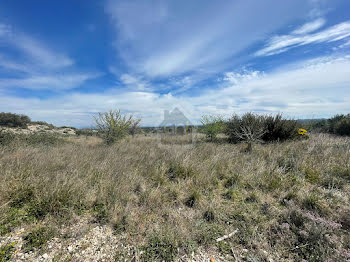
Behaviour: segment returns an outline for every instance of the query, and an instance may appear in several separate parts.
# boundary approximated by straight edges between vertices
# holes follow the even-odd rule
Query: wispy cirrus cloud
[[[65,125],[88,126],[93,125],[93,114],[113,108],[119,108],[124,112],[133,112],[144,119],[142,125],[156,125],[161,122],[163,110],[178,107],[183,110],[193,123],[197,123],[202,114],[220,114],[228,117],[233,113],[240,114],[249,111],[272,113],[282,112],[287,116],[301,118],[319,117],[330,116],[337,113],[345,113],[350,111],[350,94],[348,90],[350,79],[348,72],[350,65],[350,56],[336,57],[331,56],[302,61],[274,72],[264,73],[246,69],[238,72],[228,72],[224,74],[216,89],[207,89],[197,96],[180,95],[176,96],[171,93],[163,94],[147,91],[111,90],[101,93],[86,94],[77,92],[72,94],[47,99],[23,98],[10,97],[5,95],[0,97],[0,111],[4,110],[28,114],[34,119],[53,121],[57,125]],[[343,94],[340,98],[339,94]]]
[[[150,2],[138,1],[121,1],[107,0],[106,11],[114,24],[117,35],[115,45],[119,54],[124,60],[131,72],[141,74],[151,78],[163,78],[177,76],[188,73],[195,74],[205,74],[209,75],[224,70],[233,62],[229,60],[257,41],[264,39],[266,35],[274,31],[289,22],[307,15],[312,4],[310,1],[275,1],[271,0],[263,1],[240,0],[236,1],[224,1],[220,0],[215,2],[204,0],[199,5],[197,1],[190,2],[182,0],[176,1],[164,1],[154,0]]]
[[[142,125],[157,125],[161,120],[163,110],[180,107],[195,124],[202,114],[220,114],[228,116],[234,112],[239,113],[250,111],[274,113],[281,111],[292,117],[328,116],[350,110],[349,77],[350,58],[349,53],[350,28],[349,15],[336,9],[348,7],[346,0],[287,0],[283,1],[227,0],[176,1],[166,0],[104,0],[104,10],[96,9],[94,16],[90,16],[77,6],[70,13],[83,14],[75,17],[62,13],[61,20],[46,17],[30,20],[22,29],[15,26],[22,23],[14,17],[8,24],[0,24],[0,111],[10,111],[27,114],[34,119],[48,121],[58,125],[88,126],[92,123],[92,115],[97,112],[119,107],[124,112],[133,112],[144,119]],[[282,57],[273,55],[301,46],[305,47]],[[20,6],[8,1],[14,10]],[[39,19],[48,25],[38,26]],[[66,28],[71,25],[73,29],[67,33]],[[110,23],[105,23],[107,15]],[[308,22],[303,25],[306,16]]]
[[[223,80],[226,81],[227,81],[234,85],[238,85],[243,83],[246,82],[254,80],[259,79],[263,76],[263,73],[259,71],[254,70],[254,71],[243,69],[242,72],[225,72]]]
[[[46,67],[55,68],[67,67],[73,65],[74,61],[69,57],[63,54],[57,53],[52,51],[34,39],[28,36],[24,35],[20,35],[11,37],[11,43],[25,54],[35,62],[39,64],[39,63]]]
[[[136,90],[143,91],[148,89],[147,84],[148,86],[147,82],[139,78],[129,74],[122,74],[120,78],[120,79],[124,85],[132,89]]]
[[[73,74],[70,73],[66,74],[44,75],[30,76],[26,78],[0,78],[0,88],[14,88],[12,87],[28,89],[39,91],[37,90],[42,90],[61,91],[71,89],[78,87],[88,80],[100,76],[100,74],[82,74],[84,73],[77,74]]]
[[[66,55],[54,52],[40,42],[29,36],[20,32],[14,31],[11,26],[2,24],[0,27],[0,35],[1,45],[8,47],[13,48],[22,53],[25,59],[29,59],[34,62],[43,67],[57,68],[70,66],[74,64],[74,61]]]
[[[34,91],[44,90],[57,91],[72,89],[77,87],[89,80],[100,76],[102,73],[90,72],[80,72],[74,68],[74,60],[65,54],[54,51],[50,48],[46,47],[43,43],[32,37],[24,33],[15,31],[12,27],[8,25],[0,24],[0,47],[4,47],[13,50],[16,55],[8,55],[0,54],[0,73],[4,74],[0,78],[0,89],[7,90],[14,88],[19,88],[30,89]],[[6,78],[4,75],[8,75]]]
[[[257,56],[266,56],[278,54],[286,51],[292,48],[305,45],[318,43],[322,43],[333,42],[345,39],[350,37],[350,21],[343,22],[327,28],[315,33],[311,33],[320,28],[324,24],[324,20],[319,19],[312,22],[308,23],[286,35],[280,35],[274,36],[268,40],[264,48],[261,49],[254,54]]]
[[[315,20],[307,23],[298,28],[293,31],[292,30],[292,34],[298,34],[296,35],[310,33],[317,30],[323,26],[324,24],[325,26],[326,20],[323,18],[319,18]]]

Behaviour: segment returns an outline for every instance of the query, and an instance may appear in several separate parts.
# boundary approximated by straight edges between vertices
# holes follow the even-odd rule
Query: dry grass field
[[[244,144],[211,143],[200,141],[192,145],[189,139],[172,137],[166,138],[161,144],[156,137],[142,136],[125,139],[111,146],[106,146],[96,137],[74,137],[64,138],[65,142],[54,146],[14,145],[0,147],[0,261],[192,261],[350,261],[350,139],[321,134],[314,134],[307,140],[255,145],[251,153],[246,153]],[[232,232],[236,233],[221,241],[216,240]]]

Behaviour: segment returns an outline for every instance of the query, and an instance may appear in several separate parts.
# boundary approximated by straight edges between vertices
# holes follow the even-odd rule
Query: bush
[[[48,242],[54,235],[54,231],[52,228],[44,227],[39,227],[29,233],[23,238],[24,242],[24,250],[28,252],[28,251],[32,251],[35,249],[40,248]]]
[[[327,133],[343,136],[350,136],[350,114],[345,115],[343,114],[338,114],[333,117],[326,120],[312,121],[307,122],[303,124],[303,125],[307,127],[307,129],[318,132],[322,132]]]
[[[227,122],[226,127],[226,133],[229,137],[230,142],[234,142],[235,143],[243,141],[248,143],[247,151],[251,151],[252,147],[252,143],[261,142],[261,138],[266,132],[264,118],[263,116],[258,115],[251,113],[245,113],[241,118],[237,115],[233,115],[231,119]]]
[[[350,117],[347,117],[340,120],[340,121],[335,124],[334,131],[335,134],[343,136],[350,136]]]
[[[267,116],[264,118],[264,122],[265,128],[266,131],[262,137],[262,140],[266,142],[277,141],[284,141],[290,139],[296,138],[298,135],[298,121],[294,120],[283,119],[281,114],[277,114],[276,116]]]
[[[223,131],[224,126],[224,122],[221,116],[213,116],[207,115],[209,116],[203,116],[201,120],[202,126],[203,124],[202,131],[206,136],[207,139],[211,141],[214,141],[219,133]]]
[[[27,126],[31,121],[29,117],[25,115],[20,115],[12,113],[6,113],[2,112],[1,114],[0,112],[0,126],[13,127],[17,127],[26,128]]]
[[[259,142],[263,142],[282,141],[295,138],[298,136],[298,122],[295,120],[291,120],[283,119],[281,114],[277,114],[276,116],[267,116],[259,115],[251,113],[246,113],[241,117],[234,115],[227,123],[226,132],[231,142],[238,142],[243,141],[249,144]]]
[[[33,145],[33,146],[37,145],[54,146],[64,143],[64,142],[63,138],[59,137],[58,135],[46,133],[34,133],[32,134],[26,135],[22,135],[22,140],[23,140],[25,144],[29,145]]]
[[[332,134],[336,134],[335,129],[336,126],[338,122],[339,122],[346,117],[346,116],[342,114],[340,115],[336,115],[333,117],[327,120],[327,122],[326,127],[324,131]]]
[[[0,129],[0,146],[5,146],[10,145],[15,138],[15,134],[11,132],[4,131]]]
[[[55,146],[61,144],[65,143],[64,142],[63,138],[59,137],[58,135],[47,133],[43,133],[21,134],[16,134],[11,132],[5,131],[1,131],[0,129],[0,146],[6,146],[18,144],[19,145],[25,145],[36,146],[40,145],[49,146]]]
[[[135,119],[133,115],[122,115],[120,110],[115,111],[111,110],[104,113],[99,113],[97,117],[95,117],[95,121],[98,128],[102,137],[107,144],[112,144],[117,141],[123,138],[129,134],[134,134],[132,130],[136,130],[139,124],[140,119]]]
[[[164,231],[157,234],[153,234],[148,240],[148,244],[143,247],[142,261],[173,261],[178,253],[178,249],[181,244],[176,235],[172,232],[168,232]]]
[[[327,132],[327,120],[325,119],[311,119],[309,120],[300,120],[297,122],[301,123],[303,127],[307,130],[311,131],[312,132],[318,133],[323,132]]]

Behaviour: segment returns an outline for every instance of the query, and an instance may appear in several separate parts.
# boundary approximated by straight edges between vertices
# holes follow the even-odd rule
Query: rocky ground
[[[0,237],[0,246],[13,246],[12,255],[9,261],[33,261],[37,262],[46,261],[121,261],[141,261],[142,252],[131,245],[126,243],[126,236],[120,235],[116,235],[113,230],[109,225],[101,225],[93,222],[91,218],[78,219],[70,226],[60,229],[60,234],[49,241],[39,249],[35,249],[25,253],[24,246],[24,237],[28,229],[26,228],[19,228],[6,236]],[[208,261],[212,262],[217,261],[226,261],[228,260],[212,251],[199,249],[196,254],[184,255],[178,258],[177,261]],[[245,255],[240,255],[241,258]]]

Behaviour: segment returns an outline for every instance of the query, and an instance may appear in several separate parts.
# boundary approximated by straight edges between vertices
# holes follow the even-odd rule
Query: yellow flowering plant
[[[304,129],[300,128],[298,130],[298,134],[302,136],[308,136],[308,131]]]

